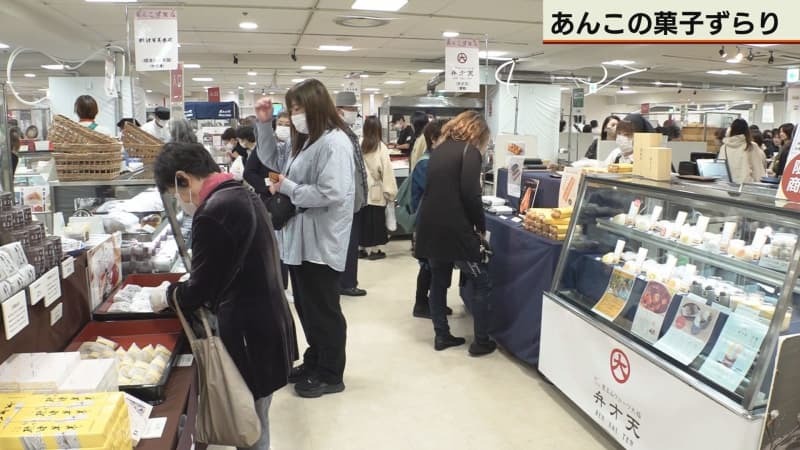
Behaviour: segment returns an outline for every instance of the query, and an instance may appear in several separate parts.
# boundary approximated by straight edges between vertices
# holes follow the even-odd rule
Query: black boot
[[[413,317],[428,319],[431,319],[430,308],[427,299],[423,301],[418,300],[415,304],[412,313]]]
[[[469,351],[470,356],[481,356],[490,354],[496,350],[497,344],[492,340],[488,338],[484,340],[480,340],[476,339],[470,346]]]
[[[445,349],[462,345],[466,343],[466,340],[463,338],[453,336],[450,334],[440,336],[436,336],[435,341],[435,350],[440,351],[445,350]]]

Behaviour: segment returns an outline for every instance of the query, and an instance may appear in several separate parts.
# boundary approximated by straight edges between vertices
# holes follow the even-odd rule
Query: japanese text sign
[[[781,178],[781,187],[778,191],[777,198],[789,201],[793,203],[800,203],[800,134],[796,132],[787,157],[787,162]]]
[[[779,8],[780,4],[774,1],[767,4],[738,0],[703,3],[687,0],[677,0],[673,2],[648,4],[630,1],[615,2],[611,7],[588,4],[584,2],[567,2],[552,0],[544,0],[543,22],[543,40],[544,44],[591,43],[695,43],[745,44],[750,43],[800,43],[800,32],[786,13]]]
[[[452,39],[447,39],[446,48],[446,60],[445,89],[449,91],[466,92],[480,92],[480,66],[479,41],[474,39],[467,39],[456,38]]]
[[[154,71],[175,70],[178,65],[178,33],[177,12],[173,9],[140,9],[135,12],[134,33],[136,64],[136,70],[141,72],[146,71]]]

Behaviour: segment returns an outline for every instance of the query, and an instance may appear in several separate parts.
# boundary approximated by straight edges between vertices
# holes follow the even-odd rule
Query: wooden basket
[[[85,154],[89,153],[94,154],[107,154],[122,155],[122,145],[118,142],[113,143],[95,144],[82,144],[60,143],[54,143],[53,146],[55,152],[75,154]]]
[[[55,144],[112,144],[118,142],[113,138],[92,130],[77,123],[62,115],[56,115],[52,125],[48,133],[49,140]]]
[[[145,164],[154,162],[158,155],[161,151],[164,144],[157,138],[129,123],[126,123],[122,134],[123,144],[128,153],[128,157],[141,158]]]
[[[121,153],[66,153],[54,152],[53,154],[59,181],[106,181],[114,179],[119,175],[123,159]]]

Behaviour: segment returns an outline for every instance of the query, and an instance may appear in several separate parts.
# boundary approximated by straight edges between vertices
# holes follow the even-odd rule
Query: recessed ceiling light
[[[432,74],[436,74],[440,73],[444,71],[443,69],[422,69],[417,72],[419,73]]]
[[[386,11],[397,11],[404,7],[408,2],[408,0],[355,0],[351,8],[359,10]]]
[[[324,71],[326,68],[326,66],[308,65],[304,66],[301,66],[301,69],[305,71]]]
[[[147,88],[146,93],[153,93],[153,90],[149,89],[148,90]]]
[[[7,49],[11,47],[9,45],[4,43],[0,43],[0,49]]]
[[[204,90],[208,90],[212,87],[208,86],[204,86],[203,88]]]
[[[250,76],[257,76],[258,74],[258,73],[254,71],[251,71],[247,72],[247,75]]]
[[[620,93],[618,94],[637,94],[638,92],[639,91],[627,90],[622,90],[618,92]]]
[[[732,64],[737,64],[741,62],[742,61],[740,58],[736,57],[728,59],[727,58],[726,62]]]
[[[320,45],[318,49],[320,51],[346,52],[348,52],[352,51],[353,47],[349,45]]]
[[[248,85],[253,86],[257,85],[257,82],[248,82]]]
[[[395,80],[391,80],[387,81],[383,84],[392,85],[401,85],[406,83],[405,81]]]
[[[36,78],[36,74],[32,73],[25,73],[24,76],[26,78]]]
[[[378,88],[365,88],[364,91],[369,92],[378,92],[381,90]]]
[[[249,93],[255,93],[255,90],[251,90],[253,89],[249,90]]]
[[[269,94],[270,95],[275,95],[275,92],[274,91],[270,91]]]
[[[228,94],[231,95],[235,95],[235,92],[233,91],[229,91]]]
[[[780,44],[748,44],[752,47],[765,48],[769,47],[773,47],[778,45]]]
[[[367,74],[364,74],[360,75],[360,78],[367,78],[371,77]]]
[[[512,58],[501,58],[509,52],[501,51],[489,51],[488,55],[488,59],[504,59],[509,60]],[[483,59],[487,58],[486,54],[487,55],[486,51],[480,51],[479,53],[479,57]]]
[[[614,60],[610,61],[602,62],[603,66],[604,65],[623,66],[635,64],[635,61],[627,60]]]
[[[179,43],[177,43],[177,48],[181,48],[181,44]]]
[[[335,94],[339,94],[340,91],[337,90],[337,91],[332,92]]]
[[[297,78],[290,80],[294,83],[298,83],[302,82],[306,80],[305,78]]]
[[[191,79],[194,81],[197,82],[209,82],[213,81],[213,78],[207,77],[196,77]]]
[[[446,31],[442,33],[443,37],[450,38],[454,38],[459,36],[461,34],[458,32]]]
[[[36,89],[39,91],[46,92],[49,90],[46,88],[45,88]]]
[[[41,65],[41,67],[47,70],[64,70],[64,65],[58,64],[49,64],[47,65]]]
[[[729,70],[725,69],[723,70],[715,70],[707,71],[708,74],[717,75],[742,75],[742,72],[735,70]]]
[[[189,64],[185,64],[183,65],[184,69],[197,69],[201,68],[201,66],[200,64],[190,63]]]
[[[257,24],[253,22],[241,22],[239,25],[240,28],[246,30],[254,30],[258,28],[258,24]]]
[[[239,90],[243,90],[245,88],[242,86],[237,86],[238,91]]]

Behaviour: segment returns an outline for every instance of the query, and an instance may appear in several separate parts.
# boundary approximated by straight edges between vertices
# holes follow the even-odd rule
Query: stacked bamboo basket
[[[119,175],[123,158],[121,144],[113,138],[94,131],[77,123],[62,115],[56,115],[52,126],[49,132],[49,136],[54,148],[54,157],[59,181],[105,181],[113,179]]]
[[[127,152],[129,157],[140,158],[145,165],[153,163],[160,152],[164,144],[160,140],[130,123],[126,123],[123,131],[122,138],[123,144]]]

